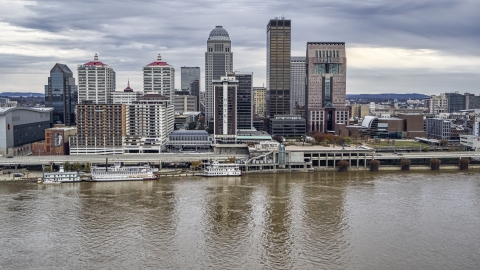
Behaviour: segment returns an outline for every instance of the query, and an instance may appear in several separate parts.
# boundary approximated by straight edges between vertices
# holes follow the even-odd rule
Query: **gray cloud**
[[[265,67],[266,25],[269,19],[283,15],[292,21],[292,55],[304,55],[306,41],[346,41],[347,49],[358,47],[418,49],[436,50],[445,55],[459,55],[457,66],[467,57],[480,57],[478,50],[480,43],[479,16],[480,2],[471,0],[462,1],[442,0],[415,1],[411,0],[394,2],[385,0],[367,1],[340,0],[336,1],[305,0],[298,3],[286,0],[268,1],[228,1],[209,0],[187,1],[80,1],[51,1],[40,1],[35,5],[25,6],[21,16],[7,16],[0,21],[16,27],[32,30],[40,35],[50,35],[46,38],[22,38],[10,42],[13,47],[32,48],[33,52],[1,53],[0,76],[5,90],[29,91],[33,88],[43,91],[43,85],[34,85],[29,82],[46,80],[49,71],[56,62],[66,63],[73,70],[80,64],[90,61],[95,53],[99,54],[100,60],[112,66],[117,71],[117,85],[120,90],[128,77],[137,90],[142,88],[141,71],[143,66],[155,60],[158,53],[162,54],[164,60],[175,66],[177,71],[177,88],[180,84],[180,66],[200,66],[203,74],[206,42],[209,32],[217,25],[223,25],[231,35],[235,68],[254,72],[254,86],[261,85],[265,80]],[[478,74],[467,73],[451,76],[443,70],[439,71],[429,68],[421,71],[390,68],[382,70],[355,66],[349,68],[347,83],[347,93],[402,91],[407,86],[411,92],[438,93],[470,88],[480,82]],[[34,80],[10,80],[6,74],[28,75],[40,77]],[[48,56],[34,54],[34,48],[51,48],[53,52]]]

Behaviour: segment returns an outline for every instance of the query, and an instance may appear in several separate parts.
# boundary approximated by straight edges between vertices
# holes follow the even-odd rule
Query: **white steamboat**
[[[216,177],[227,176],[239,176],[243,175],[238,164],[230,163],[220,163],[216,161],[215,161],[206,167],[204,171],[203,176],[213,177],[218,176]]]
[[[78,172],[65,172],[64,169],[63,165],[60,165],[59,170],[60,171],[56,172],[44,173],[43,176],[41,183],[46,184],[56,184],[72,182],[80,182],[81,178]]]
[[[108,166],[104,167],[94,166],[91,167],[91,181],[100,181],[98,182],[107,181],[134,181],[151,180],[155,180],[159,177],[155,169],[148,165],[134,166],[122,166],[119,161],[115,161],[113,166]]]

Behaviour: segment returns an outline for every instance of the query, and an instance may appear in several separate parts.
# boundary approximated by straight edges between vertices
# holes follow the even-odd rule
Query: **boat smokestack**
[[[107,173],[108,169],[108,158],[106,158],[106,169],[105,169]]]

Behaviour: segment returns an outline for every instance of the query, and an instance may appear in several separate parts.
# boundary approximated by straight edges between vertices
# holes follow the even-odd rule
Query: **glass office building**
[[[277,18],[269,21],[267,28],[267,102],[267,117],[273,117],[276,115],[286,115],[290,114],[290,71],[291,49],[291,20],[287,20],[283,18]]]
[[[77,101],[77,87],[75,84],[75,80],[73,77],[73,72],[69,69],[67,65],[58,63],[50,70],[50,76],[48,79],[48,85],[45,85],[45,107],[50,107],[54,108],[52,115],[52,122],[55,124],[64,124],[67,126],[75,125],[75,108]]]

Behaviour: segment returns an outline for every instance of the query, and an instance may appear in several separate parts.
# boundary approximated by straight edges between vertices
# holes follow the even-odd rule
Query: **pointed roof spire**
[[[127,88],[124,89],[124,92],[133,92],[133,90],[130,86],[129,81],[129,77],[128,79],[128,84]]]
[[[95,52],[94,61],[98,61],[98,54],[96,53]]]

